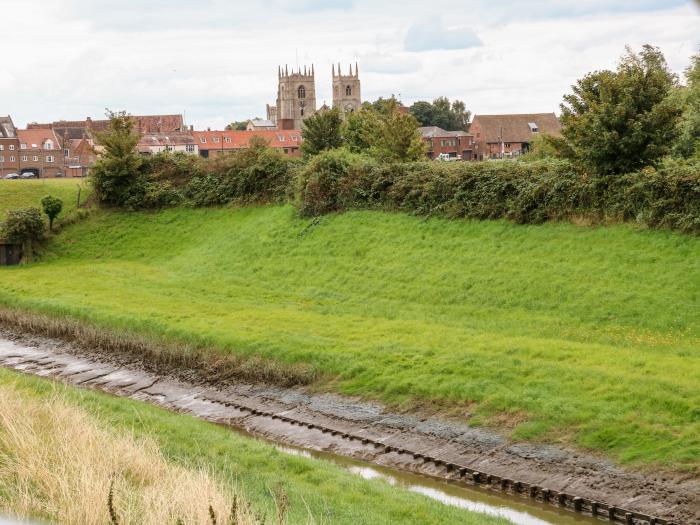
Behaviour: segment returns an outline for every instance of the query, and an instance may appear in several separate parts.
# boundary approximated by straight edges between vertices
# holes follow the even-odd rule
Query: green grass
[[[507,520],[472,513],[444,505],[382,481],[367,481],[329,462],[288,455],[263,442],[238,435],[226,428],[127,399],[111,397],[97,392],[74,389],[48,380],[31,377],[0,369],[0,388],[12,387],[24,395],[47,399],[58,393],[70,403],[84,410],[117,432],[131,431],[136,437],[150,437],[156,440],[167,460],[191,468],[203,468],[215,475],[231,488],[240,488],[256,510],[270,518],[275,515],[272,495],[280,486],[289,497],[288,523],[306,523],[310,513],[317,523],[348,524],[352,525],[401,523],[412,524],[458,523],[463,524],[508,524]]]
[[[588,228],[552,223],[539,226],[520,226],[505,222],[426,220],[400,214],[355,212],[324,217],[316,227],[296,217],[291,206],[236,209],[177,209],[154,213],[100,213],[68,229],[52,241],[40,263],[0,271],[0,301],[7,305],[78,317],[104,327],[130,328],[145,333],[215,345],[222,350],[267,356],[286,362],[311,362],[325,375],[320,387],[406,406],[433,404],[475,424],[494,425],[511,432],[515,438],[565,442],[604,452],[622,462],[693,471],[700,463],[700,239],[668,232],[636,230],[629,226]]]
[[[36,207],[41,209],[41,199],[45,196],[50,194],[61,199],[65,204],[59,218],[64,217],[76,209],[78,188],[82,186],[81,195],[81,202],[85,202],[88,196],[87,185],[84,179],[74,178],[61,178],[57,179],[0,180],[0,221],[4,220],[5,213],[9,210],[26,207]]]

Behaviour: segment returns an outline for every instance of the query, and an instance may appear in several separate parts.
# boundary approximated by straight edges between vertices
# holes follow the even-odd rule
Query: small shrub
[[[0,227],[0,238],[4,238],[10,242],[17,243],[22,245],[24,254],[30,256],[33,252],[33,246],[41,240],[44,234],[44,223],[39,209],[31,207],[12,210],[8,210],[5,221]]]
[[[49,220],[49,230],[52,231],[53,229],[53,223],[55,219],[60,213],[63,207],[63,201],[59,198],[54,197],[50,195],[46,195],[41,201],[44,213],[46,214]]]

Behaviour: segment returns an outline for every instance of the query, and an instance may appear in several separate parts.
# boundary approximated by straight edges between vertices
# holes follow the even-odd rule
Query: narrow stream
[[[528,498],[501,492],[476,485],[471,485],[382,466],[335,453],[323,452],[323,443],[311,441],[301,447],[280,443],[286,439],[283,433],[280,437],[261,437],[255,426],[250,427],[250,415],[241,413],[223,403],[210,399],[203,399],[190,387],[163,379],[156,379],[143,371],[126,369],[105,363],[63,353],[39,346],[21,344],[0,337],[0,365],[30,374],[58,379],[81,388],[98,389],[114,395],[136,399],[173,410],[178,410],[227,427],[233,432],[249,438],[267,442],[283,453],[328,461],[368,480],[376,480],[420,494],[448,505],[505,518],[518,525],[590,524],[602,522],[592,517],[578,514]],[[257,419],[276,423],[269,418],[257,415]]]

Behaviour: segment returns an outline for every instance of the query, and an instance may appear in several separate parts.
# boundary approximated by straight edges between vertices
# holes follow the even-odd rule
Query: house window
[[[5,160],[4,161],[4,156],[0,156],[0,162],[4,162]]]
[[[191,153],[192,153],[195,151],[194,146],[194,144],[187,144],[186,147],[186,152]]]
[[[54,161],[54,157],[50,155],[46,156],[46,162],[49,163],[53,163]]]
[[[225,137],[225,142],[227,143],[231,143],[232,141],[230,137]]]
[[[306,97],[306,91],[304,86],[299,86],[298,91],[298,98],[303,99]]]
[[[291,137],[293,141],[296,141],[294,142],[298,141],[299,137],[296,135],[292,135]]]
[[[532,122],[529,122],[528,125],[532,133],[536,133],[539,131],[538,128],[537,124]]]
[[[15,162],[15,158],[14,156],[10,156],[10,162]]]
[[[20,145],[20,149],[25,150],[23,149],[27,149],[27,147],[26,143],[21,143]],[[11,146],[11,149],[13,149],[13,146]]]
[[[38,162],[38,156],[33,156],[32,159],[33,162]]]
[[[219,137],[213,137],[213,139],[212,139],[214,143],[219,143],[220,141]]]
[[[47,150],[52,150],[53,148],[53,143],[51,140],[47,140],[44,145],[44,149]]]
[[[352,89],[350,85],[346,86],[346,96],[351,96],[352,94]]]
[[[278,135],[278,139],[280,142],[284,142],[285,140],[285,136],[283,135]]]
[[[69,149],[65,148],[67,149],[64,149],[64,157],[69,157],[70,155]]]
[[[28,157],[26,156],[21,156],[21,160],[22,162],[26,162],[28,161]]]
[[[15,149],[15,145],[11,145],[13,144],[9,145],[9,149],[10,151],[14,151]]]
[[[173,151],[173,147],[169,145],[166,145],[165,147],[165,151],[171,152]]]
[[[0,144],[0,151],[3,151],[4,149],[4,145]]]
[[[200,137],[200,142],[204,144],[205,142],[206,144],[206,138],[204,137]]]

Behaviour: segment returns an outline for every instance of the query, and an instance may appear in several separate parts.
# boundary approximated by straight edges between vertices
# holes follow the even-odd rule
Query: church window
[[[352,94],[352,89],[350,85],[346,86],[346,96],[351,96]]]
[[[300,99],[304,99],[306,96],[306,91],[304,86],[299,86],[298,91],[298,96]]]
[[[302,106],[300,110],[300,115],[303,116],[304,116],[304,109]]]

